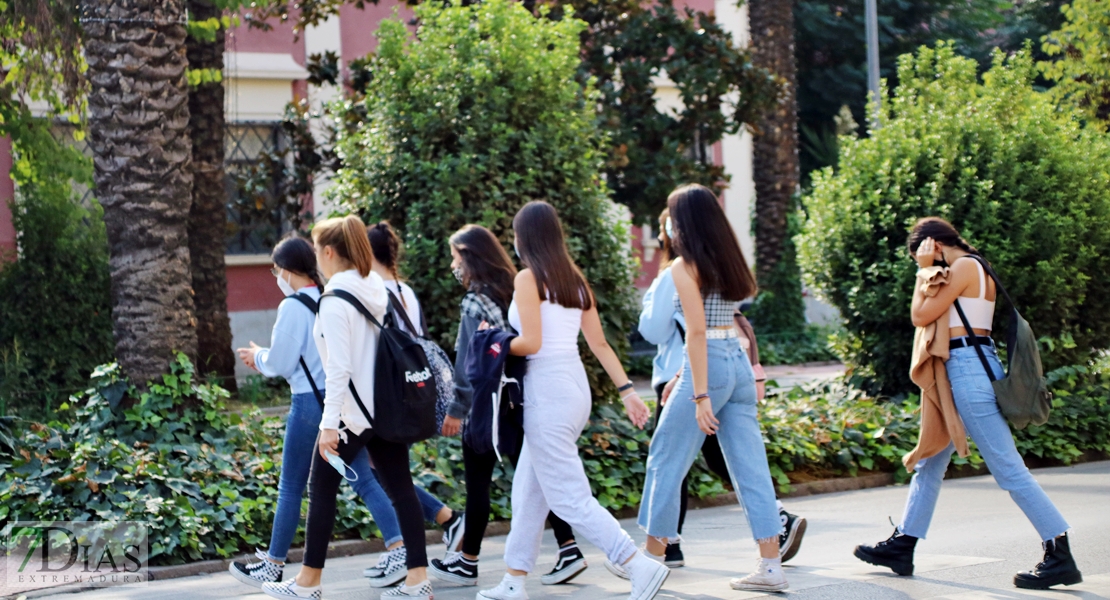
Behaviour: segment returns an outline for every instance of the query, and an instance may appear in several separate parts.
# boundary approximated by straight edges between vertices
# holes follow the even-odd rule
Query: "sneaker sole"
[[[264,582],[254,579],[237,569],[234,564],[230,565],[228,570],[235,579],[242,583],[261,589]],[[272,583],[280,583],[280,579],[279,581],[275,581]]]
[[[1066,574],[1048,581],[1028,581],[1019,579],[1015,577],[1014,582],[1015,587],[1022,589],[1045,590],[1057,585],[1062,585],[1069,586],[1078,584],[1083,582],[1081,573],[1077,573],[1071,574]]]
[[[481,591],[476,594],[476,600],[498,600],[490,596],[487,596]],[[516,600],[528,600],[527,592],[523,592]]]
[[[864,552],[859,547],[853,552],[854,556],[866,563],[891,569],[896,574],[900,576],[913,576],[914,566],[911,562],[908,566],[903,563],[893,563],[885,561],[872,557]]]
[[[788,533],[786,546],[780,556],[781,563],[784,563],[790,560],[796,555],[800,548],[804,535],[806,531],[807,523],[804,518],[800,517],[795,520],[794,528]]]
[[[290,600],[288,599],[300,600],[304,598],[304,597],[283,594],[278,594],[269,590],[262,588],[262,592],[269,597],[274,598],[281,600]]]
[[[730,583],[730,588],[734,590],[743,591],[781,592],[789,589],[789,584],[785,582],[784,583],[776,585],[745,584],[737,583]]]
[[[588,565],[584,557],[574,561],[561,570],[557,573],[541,575],[540,580],[543,585],[556,585],[569,582],[587,569]]]
[[[662,564],[670,568],[680,568],[685,566],[685,563],[683,559],[679,559],[681,560],[676,560],[666,561]]]
[[[604,564],[605,568],[613,575],[624,580],[628,580],[629,578],[627,571],[620,571],[610,560],[606,560]]]
[[[428,570],[433,576],[440,580],[465,586],[474,586],[479,582],[477,577],[471,578],[442,570],[433,565],[429,565]]]
[[[662,569],[658,570],[650,583],[639,596],[629,596],[629,600],[652,600],[658,593],[668,577],[670,572],[664,564]]]
[[[407,569],[403,569],[392,575],[383,575],[382,577],[372,578],[367,578],[371,588],[379,588],[392,587],[405,579],[407,575]]]

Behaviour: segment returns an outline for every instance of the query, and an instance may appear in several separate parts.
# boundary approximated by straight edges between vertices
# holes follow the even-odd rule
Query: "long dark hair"
[[[526,204],[514,217],[513,228],[517,235],[517,250],[524,265],[531,270],[536,282],[541,300],[549,300],[564,307],[588,310],[593,306],[592,292],[583,274],[570,257],[565,241],[563,230],[556,211],[551,205],[543,201],[533,201]]]
[[[660,246],[659,251],[661,256],[660,257],[658,272],[661,273],[671,266],[674,256],[673,243],[666,230],[666,224],[669,218],[669,209],[664,208],[659,217],[659,234],[658,239]]]
[[[744,257],[737,239],[715,194],[703,185],[692,184],[678,187],[668,198],[668,208],[675,236],[671,241],[676,254],[696,268],[702,295],[719,292],[724,300],[739,301],[754,295],[757,289],[755,278]]]
[[[367,235],[375,260],[387,268],[398,285],[402,280],[398,271],[401,253],[401,240],[388,221],[383,220],[367,228]],[[402,305],[407,307],[404,298],[404,294],[399,294]]]
[[[449,238],[449,243],[459,254],[462,260],[463,285],[470,289],[477,289],[489,295],[504,306],[508,306],[511,302],[514,288],[514,281],[517,271],[509,256],[492,232],[480,225],[467,224]]]
[[[947,246],[959,248],[971,254],[980,255],[979,251],[964,240],[956,228],[948,221],[939,217],[924,217],[915,223],[907,240],[907,246],[911,254],[916,255],[919,246],[925,239],[930,238]]]
[[[318,270],[314,249],[308,241],[294,233],[284,239],[276,245],[272,253],[272,261],[281,269],[310,278],[322,293],[324,286]]]

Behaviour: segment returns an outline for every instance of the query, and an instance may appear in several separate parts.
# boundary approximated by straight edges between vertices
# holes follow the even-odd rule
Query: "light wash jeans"
[[[707,341],[708,361],[708,392],[719,426],[717,436],[734,486],[755,541],[767,541],[777,538],[782,528],[757,413],[757,395],[752,368],[737,339],[711,340]],[[705,435],[697,426],[691,369],[687,356],[680,379],[663,409],[659,424],[652,437],[647,463],[645,486],[637,524],[651,536],[667,540],[677,540],[682,483],[705,440]]]
[[[290,411],[287,418],[277,503],[268,555],[279,562],[285,560],[300,521],[302,500],[307,484],[313,455],[317,450],[318,429],[322,413],[315,395],[311,393],[293,394]],[[358,480],[349,483],[362,499],[382,533],[386,546],[403,540],[392,503],[378,481],[364,447],[350,465]],[[437,513],[444,506],[436,498],[418,486],[416,490],[426,519],[433,522]]]
[[[1030,473],[1016,449],[1012,433],[998,406],[994,390],[974,347],[952,349],[946,368],[950,380],[956,407],[968,434],[977,446],[986,464],[999,486],[1010,493],[1011,497],[1028,518],[1044,542],[1065,533],[1070,527]],[[955,446],[951,444],[941,453],[918,462],[910,485],[910,490],[899,531],[924,540],[934,512],[942,481]],[[998,379],[1005,374],[995,349],[983,347],[984,352]]]
[[[589,418],[592,400],[586,373],[579,357],[575,354],[530,360],[524,382],[524,442],[513,479],[511,500],[512,514],[511,529],[506,543],[505,562],[509,568],[527,572],[533,571],[540,547],[544,526],[549,510],[565,521],[578,533],[600,549],[616,564],[624,564],[636,551],[636,546],[614,517],[594,499],[578,450],[577,441]]]

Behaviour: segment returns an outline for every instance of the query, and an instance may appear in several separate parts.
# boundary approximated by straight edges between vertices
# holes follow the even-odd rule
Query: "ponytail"
[[[389,270],[394,280],[398,282],[402,281],[398,271],[398,265],[400,261],[401,247],[401,240],[388,221],[383,220],[376,224],[366,228],[366,235],[373,253],[375,260]],[[407,308],[404,298],[404,294],[400,294],[402,305]]]
[[[319,245],[325,247],[330,246],[337,252],[340,257],[350,262],[362,277],[367,277],[371,270],[373,262],[373,254],[368,240],[366,236],[366,228],[360,218],[354,215],[349,215],[345,217],[327,219],[316,225],[312,231],[313,240]]]

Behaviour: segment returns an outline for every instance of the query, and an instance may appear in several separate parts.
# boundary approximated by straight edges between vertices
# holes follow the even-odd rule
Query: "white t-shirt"
[[[406,310],[407,315],[417,331],[412,333],[419,336],[423,336],[423,332],[421,318],[421,308],[419,300],[410,286],[405,283],[394,280],[385,280],[384,282],[387,289],[397,296],[401,300]],[[397,325],[406,330],[405,324],[402,322]]]

